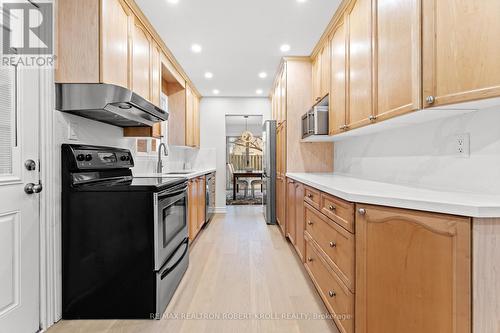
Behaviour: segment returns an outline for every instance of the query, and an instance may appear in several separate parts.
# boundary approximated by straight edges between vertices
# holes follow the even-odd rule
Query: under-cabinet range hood
[[[90,119],[106,123],[120,127],[150,127],[157,123],[168,119],[168,112],[157,107],[150,102],[131,91],[125,88],[111,84],[89,83],[56,83],[56,109],[63,112],[66,112]]]

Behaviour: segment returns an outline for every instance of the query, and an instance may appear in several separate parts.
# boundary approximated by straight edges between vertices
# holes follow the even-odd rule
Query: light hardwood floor
[[[266,226],[262,216],[262,208],[258,206],[231,206],[226,215],[217,215],[207,228],[203,230],[193,245],[190,254],[190,266],[167,309],[163,319],[158,321],[141,320],[71,321],[61,321],[47,331],[51,333],[72,332],[127,332],[236,332],[240,333],[251,332],[312,332],[316,333],[327,332],[339,333],[331,320],[325,318],[327,311],[291,245],[282,238],[277,226]],[[201,316],[219,317],[221,319],[205,319]],[[266,319],[256,319],[260,315],[270,317]],[[233,316],[232,320],[222,317]],[[183,315],[192,318],[181,319]],[[244,316],[240,320],[235,316]]]

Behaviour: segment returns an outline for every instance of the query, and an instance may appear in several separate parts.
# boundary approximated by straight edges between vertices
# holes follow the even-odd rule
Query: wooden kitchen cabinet
[[[285,231],[286,229],[286,234],[290,241],[295,247],[296,243],[297,234],[296,225],[296,207],[295,209],[296,201],[296,183],[294,180],[287,178],[286,185],[287,186],[286,193],[287,198],[286,203],[286,224]]]
[[[312,95],[313,99],[312,104],[314,104],[321,100],[324,97],[329,94],[330,90],[330,46],[328,41],[325,44],[316,56],[312,61]]]
[[[346,25],[343,17],[332,33],[330,41],[331,67],[329,110],[329,134],[333,135],[341,132],[346,124],[346,75],[347,71],[346,42]]]
[[[348,36],[348,93],[347,102],[348,108],[347,125],[346,129],[350,129],[362,126],[370,123],[373,116],[373,95],[372,72],[373,68],[372,53],[373,48],[372,43],[372,0],[354,0],[347,12]]]
[[[206,180],[205,175],[201,177],[197,178],[197,187],[198,203],[197,210],[198,208],[197,219],[197,226],[199,231],[202,228],[205,223],[206,217]]]
[[[101,0],[102,11],[101,16],[106,19],[101,20],[101,56],[100,60],[101,76],[101,81],[125,87],[131,89],[131,73],[129,69],[131,65],[131,46],[130,31],[133,20],[132,13],[126,4],[119,0]]]
[[[471,224],[468,218],[400,209],[366,205],[357,205],[356,226],[356,310],[355,317],[356,333],[367,333],[374,332],[396,333],[405,332],[410,333],[433,332],[470,333],[471,329]]]
[[[201,230],[205,222],[206,214],[206,180],[205,176],[195,178],[188,180],[188,232],[190,241],[194,240]]]
[[[377,0],[376,5],[377,20],[376,47],[376,88],[377,92],[376,99],[376,115],[377,121],[383,120],[420,109],[421,103],[421,0],[394,1],[390,0]]]
[[[200,136],[199,103],[200,103],[199,99],[193,92],[191,88],[188,85],[186,88],[186,119],[185,123],[186,125],[185,134],[185,138],[186,146],[195,147],[199,147],[200,143]]]
[[[143,25],[135,19],[132,30],[133,31],[132,60],[132,90],[141,96],[148,100],[151,100],[151,40]]]
[[[197,184],[196,179],[190,179],[188,182],[188,232],[190,241],[193,241],[198,233],[199,229],[198,222],[198,188]]]
[[[456,103],[500,96],[500,66],[498,66],[498,55],[500,51],[500,45],[498,41],[500,34],[500,21],[497,16],[500,11],[500,1],[473,0],[469,1],[447,0],[429,0],[423,2],[423,107],[429,107]]]
[[[295,247],[298,254],[302,261],[306,260],[305,259],[305,245],[304,232],[305,228],[304,207],[304,185],[300,183],[296,182],[295,187],[295,224],[296,236]]]

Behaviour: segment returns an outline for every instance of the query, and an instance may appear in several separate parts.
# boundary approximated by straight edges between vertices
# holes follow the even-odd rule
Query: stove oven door
[[[187,185],[184,183],[155,195],[155,259],[155,271],[158,271],[172,254],[188,236],[187,221]]]

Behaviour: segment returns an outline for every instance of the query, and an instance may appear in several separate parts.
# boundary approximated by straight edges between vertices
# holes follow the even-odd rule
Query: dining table
[[[238,178],[258,178],[262,180],[263,175],[263,171],[261,170],[237,170],[239,171],[234,171],[233,176],[233,200],[236,200],[236,194],[237,184]]]

